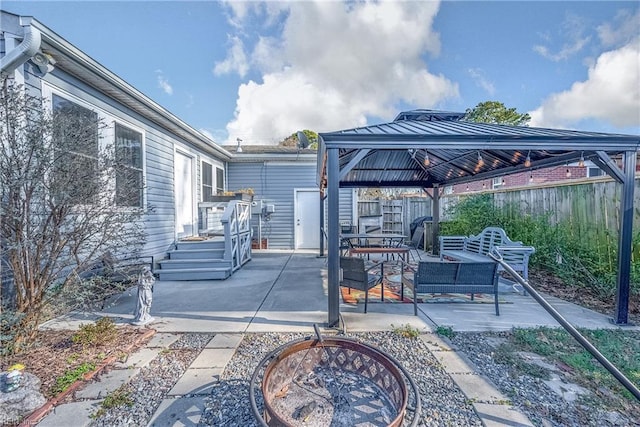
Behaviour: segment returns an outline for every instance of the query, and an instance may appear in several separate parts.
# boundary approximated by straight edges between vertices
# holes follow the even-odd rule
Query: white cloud
[[[618,49],[605,52],[598,57],[594,65],[589,68],[587,80],[574,83],[570,89],[550,96],[536,110],[529,112],[532,118],[530,125],[548,127],[566,127],[585,119],[595,119],[604,121],[617,127],[640,126],[640,37],[636,36],[635,40]]]
[[[163,74],[162,70],[156,70],[157,76],[157,83],[159,88],[163,90],[166,94],[171,95],[173,94],[173,89],[171,85],[169,84],[168,80]]]
[[[431,27],[439,6],[438,2],[268,2],[253,4],[253,10],[242,9],[243,16],[231,15],[235,23],[245,20],[246,27],[258,28],[254,20],[258,15],[270,32],[259,34],[247,60],[261,75],[261,79],[249,81],[239,87],[234,120],[227,125],[230,143],[240,136],[247,144],[272,143],[302,128],[324,131],[367,124],[367,117],[393,118],[400,104],[432,109],[445,99],[459,96],[457,85],[446,78],[429,72],[424,57],[428,54],[437,55],[441,49],[439,37]]]
[[[532,48],[535,52],[548,59],[555,62],[567,59],[573,55],[581,51],[587,44],[590,40],[590,36],[584,34],[587,28],[584,21],[580,17],[573,15],[568,15],[563,22],[559,30],[561,37],[565,40],[561,47],[555,53],[551,47],[543,45],[536,45]],[[541,38],[548,43],[552,43],[552,37],[548,34],[540,34]]]
[[[244,49],[243,41],[238,37],[231,37],[231,47],[225,60],[216,63],[213,71],[215,75],[228,74],[226,73],[237,72],[242,77],[244,77],[248,71],[249,67]]]
[[[628,10],[619,10],[617,15],[612,23],[605,23],[597,27],[597,33],[602,44],[607,47],[618,46],[627,43],[637,36],[640,26],[640,10],[635,12],[635,14]]]
[[[482,69],[478,68],[473,68],[468,70],[469,73],[473,80],[478,86],[482,88],[492,97],[495,93],[495,88],[494,84],[485,77]]]

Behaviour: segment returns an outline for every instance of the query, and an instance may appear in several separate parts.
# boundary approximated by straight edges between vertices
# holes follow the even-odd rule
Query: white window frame
[[[42,82],[42,96],[44,108],[49,111],[53,111],[53,95],[55,95],[77,104],[82,107],[96,112],[100,121],[107,126],[99,132],[98,137],[101,150],[112,143],[115,151],[115,124],[117,123],[122,126],[126,127],[142,135],[141,153],[142,159],[142,175],[143,185],[146,184],[146,133],[143,128],[129,121],[108,112],[87,100],[79,97],[67,91],[45,82]],[[124,206],[118,206],[114,204],[114,207],[122,210],[131,209],[143,209],[147,204],[147,194],[146,187],[144,185],[142,195],[142,203],[140,207]],[[108,171],[102,171],[105,173],[110,173],[109,186],[108,190],[113,192],[115,197],[116,182],[116,178],[115,174]]]

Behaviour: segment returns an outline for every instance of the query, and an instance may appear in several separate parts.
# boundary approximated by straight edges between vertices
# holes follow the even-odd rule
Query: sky
[[[234,144],[239,137],[243,144],[274,145],[297,130],[334,131],[390,121],[401,111],[418,108],[463,111],[493,99],[532,117],[530,126],[631,134],[640,134],[640,1],[325,1],[109,1],[1,1],[2,10],[33,17],[187,123],[222,144]]]

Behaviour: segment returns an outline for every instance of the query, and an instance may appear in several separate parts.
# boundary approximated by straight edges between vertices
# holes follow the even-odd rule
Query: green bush
[[[91,324],[85,324],[81,325],[78,331],[72,337],[72,341],[77,344],[81,344],[83,347],[104,345],[114,340],[117,335],[117,330],[114,321],[108,317],[104,317]]]
[[[568,285],[593,289],[602,296],[609,296],[615,293],[617,269],[617,236],[607,230],[600,230],[591,224],[584,224],[574,219],[552,224],[549,215],[531,216],[523,213],[519,206],[511,204],[500,207],[495,206],[492,193],[470,196],[462,199],[447,211],[452,220],[441,223],[441,235],[464,235],[477,234],[490,225],[502,227],[513,240],[535,247],[536,251],[530,260],[530,267],[543,269],[559,277]],[[634,236],[632,258],[632,290],[637,289],[640,278],[640,232]]]

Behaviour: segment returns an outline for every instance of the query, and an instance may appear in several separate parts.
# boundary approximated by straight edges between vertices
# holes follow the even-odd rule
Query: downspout
[[[22,42],[0,59],[0,78],[4,78],[12,74],[16,69],[27,61],[39,51],[41,44],[41,32],[30,25],[25,26],[23,26],[24,34]]]

